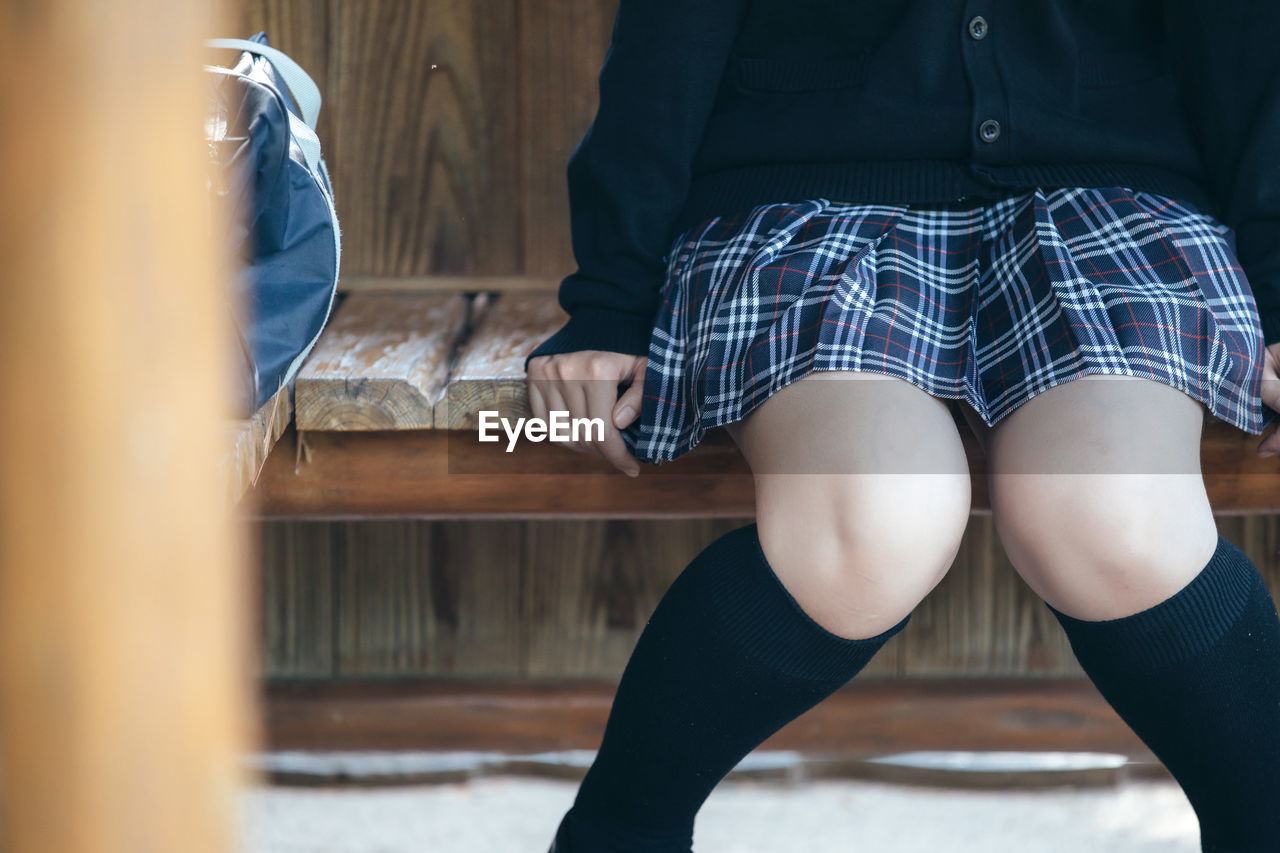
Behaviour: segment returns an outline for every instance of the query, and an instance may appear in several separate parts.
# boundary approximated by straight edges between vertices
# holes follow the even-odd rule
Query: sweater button
[[[999,137],[1001,133],[1001,127],[998,121],[989,119],[981,123],[979,130],[979,136],[982,141],[988,143],[995,142]]]
[[[980,16],[976,16],[968,22],[968,30],[969,34],[973,39],[978,40],[985,38],[988,32],[988,24],[984,17]]]

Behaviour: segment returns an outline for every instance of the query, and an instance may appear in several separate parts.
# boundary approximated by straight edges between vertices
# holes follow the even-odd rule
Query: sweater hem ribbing
[[[566,323],[550,337],[542,342],[525,357],[524,368],[527,372],[530,359],[535,357],[588,350],[606,351],[638,356],[647,354],[653,325],[653,318],[607,308],[582,307],[573,311]]]
[[[872,204],[930,204],[991,200],[1035,188],[1095,187],[1119,186],[1169,197],[1211,213],[1213,204],[1197,180],[1177,172],[1144,164],[1098,163],[1033,164],[999,167],[944,161],[873,162],[780,164],[753,165],[707,173],[694,179],[684,206],[672,227],[672,238],[711,218],[744,212],[764,204],[794,202],[818,198],[844,202]]]

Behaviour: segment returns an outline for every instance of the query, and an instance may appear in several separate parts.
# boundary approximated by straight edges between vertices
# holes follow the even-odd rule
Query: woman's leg
[[[600,748],[559,833],[572,853],[690,849],[695,815],[716,784],[753,748],[851,679],[904,623],[913,607],[940,579],[953,560],[968,517],[970,480],[962,444],[945,405],[899,379],[843,381],[822,373],[782,389],[733,430],[757,476],[758,524],[730,532],[707,547],[672,584],[649,619],[623,674]]]
[[[743,422],[728,427],[755,475],[758,536],[771,567],[805,611],[827,630],[845,637],[872,636],[901,620],[937,585],[953,562],[969,519],[971,477],[963,444],[947,405],[906,381],[874,373],[821,372],[781,390]]]
[[[1246,555],[1217,533],[1198,463],[1203,414],[1200,403],[1164,384],[1126,377],[1085,377],[1035,396],[987,435],[992,508],[1002,543],[1019,573],[1046,602],[1064,628],[1079,661],[1102,694],[1169,769],[1185,791],[1200,820],[1204,851],[1255,853],[1280,849],[1280,656],[1280,619],[1260,575]]]

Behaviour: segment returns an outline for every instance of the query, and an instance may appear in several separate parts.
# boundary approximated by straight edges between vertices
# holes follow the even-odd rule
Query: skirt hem
[[[1208,400],[1184,387],[1148,373],[1094,365],[1084,367],[1074,376],[1060,377],[1042,386],[1027,388],[1029,392],[1008,403],[989,409],[975,392],[959,394],[928,388],[915,377],[904,373],[868,368],[851,369],[814,367],[781,382],[754,401],[736,416],[723,416],[700,422],[688,438],[670,450],[652,455],[643,455],[644,442],[637,443],[634,450],[638,460],[655,465],[676,460],[696,448],[709,431],[742,421],[781,389],[819,373],[853,372],[872,373],[909,382],[935,399],[968,403],[988,427],[995,427],[1024,404],[1047,391],[1087,376],[1114,375],[1154,381],[1181,392],[1200,403],[1208,414],[1253,436],[1261,435],[1280,415],[1264,416],[1253,423],[1243,417],[1234,417],[1219,395],[1214,395]]]

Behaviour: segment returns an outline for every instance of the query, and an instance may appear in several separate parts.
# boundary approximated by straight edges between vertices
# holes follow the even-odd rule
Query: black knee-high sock
[[[910,617],[876,637],[854,640],[830,633],[807,615],[766,563],[754,524],[730,532],[709,545],[672,583],[643,630],[621,678],[598,754],[563,821],[559,837],[571,853],[600,853],[618,851],[689,851],[696,812],[718,782],[748,753],[776,731],[849,681],[887,640],[905,626]]]
[[[1063,626],[1079,662],[1107,701],[1165,765],[1184,790],[1200,821],[1202,849],[1208,853],[1273,853],[1280,850],[1280,618],[1262,578],[1246,554],[1220,535],[1217,548],[1204,570],[1177,594],[1145,611],[1118,619],[1098,622],[1078,620],[1049,607]]]

